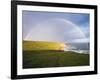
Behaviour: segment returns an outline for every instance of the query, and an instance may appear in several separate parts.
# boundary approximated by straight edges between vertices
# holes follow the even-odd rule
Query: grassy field
[[[82,66],[89,65],[89,54],[82,54],[74,52],[68,51],[62,51],[56,50],[56,48],[55,46],[55,50],[50,50],[52,49],[51,45],[53,44],[50,44],[50,46],[46,43],[44,45],[44,41],[43,44],[41,41],[40,43],[36,42],[31,42],[25,41],[23,47],[24,45],[23,52],[23,68],[39,68],[54,67],[58,67],[73,66]],[[44,49],[45,47],[43,46],[47,45],[50,47],[46,47],[46,49]],[[43,47],[41,50],[40,46]],[[56,45],[57,47],[58,43],[56,43]],[[31,47],[28,46],[32,45],[31,46]],[[54,47],[54,44],[53,45]]]

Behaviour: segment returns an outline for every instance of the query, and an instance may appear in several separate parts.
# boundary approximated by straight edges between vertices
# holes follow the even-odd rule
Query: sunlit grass
[[[60,50],[60,48],[62,44],[62,43],[53,42],[49,42],[33,41],[23,41],[23,68],[39,68],[54,67],[63,67],[67,66],[65,67],[70,66],[82,66],[89,65],[89,54],[81,54],[76,52],[68,51],[64,51]]]

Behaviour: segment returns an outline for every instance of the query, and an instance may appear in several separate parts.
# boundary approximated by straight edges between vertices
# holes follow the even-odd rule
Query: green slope
[[[55,42],[51,42],[37,41],[23,41],[23,50],[59,50],[62,44],[63,44],[65,43]]]
[[[38,50],[34,51],[24,51],[23,54],[23,68],[37,68],[52,67],[57,67],[72,66],[80,66],[89,65],[89,55],[87,54],[81,54],[73,52],[64,52],[56,51],[42,50],[36,51]]]
[[[89,65],[89,54],[82,54],[74,52],[68,51],[59,51],[59,48],[62,43],[50,42],[34,41],[23,41],[23,68],[39,68],[54,67],[58,67],[73,66],[82,66]]]

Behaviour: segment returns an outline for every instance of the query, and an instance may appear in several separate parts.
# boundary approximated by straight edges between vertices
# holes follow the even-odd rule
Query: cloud
[[[89,38],[90,36],[90,27],[88,26],[82,26],[81,28],[83,31],[86,37]]]
[[[60,18],[53,18],[51,19],[45,20],[39,23],[31,29],[31,30],[28,34],[24,39],[25,40],[41,41],[45,41],[60,42],[65,42],[63,43],[70,42],[75,42],[80,41],[80,39],[84,41],[86,41],[85,37],[86,39],[84,32],[79,28],[80,27],[76,25],[70,21]]]
[[[89,41],[89,39],[87,38],[83,38],[85,39],[75,39],[71,42],[76,43],[88,43]]]

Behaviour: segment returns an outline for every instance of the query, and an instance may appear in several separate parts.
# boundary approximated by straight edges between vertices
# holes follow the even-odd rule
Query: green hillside
[[[59,49],[60,43],[54,43],[53,45],[53,42],[49,43],[51,42],[46,42],[30,41],[23,41],[23,68],[39,68],[54,67],[58,67],[73,66],[82,66],[89,65],[89,54],[82,54],[70,51],[59,51]]]
[[[23,49],[26,50],[59,50],[61,46],[63,43],[57,42],[51,42],[37,41],[23,41]]]

